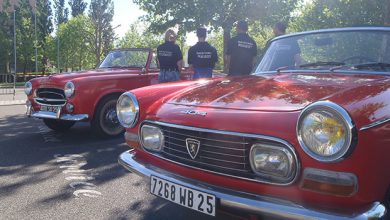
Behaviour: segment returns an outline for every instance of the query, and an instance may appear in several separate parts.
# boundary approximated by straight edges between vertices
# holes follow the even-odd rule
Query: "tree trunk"
[[[227,65],[225,57],[227,49],[228,43],[231,37],[230,32],[231,32],[231,28],[223,28],[223,52],[224,68],[224,73],[227,73],[228,66]]]

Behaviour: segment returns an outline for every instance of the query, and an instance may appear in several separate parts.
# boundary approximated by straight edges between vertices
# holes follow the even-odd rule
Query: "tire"
[[[69,130],[76,122],[72,121],[59,120],[53,119],[43,119],[44,124],[49,128],[56,131],[61,131],[61,132]]]
[[[123,133],[125,129],[120,124],[116,114],[116,105],[118,96],[108,96],[110,97],[103,98],[100,102],[95,112],[93,120],[91,122],[91,127],[94,132],[99,136],[104,137],[114,137],[119,135]]]

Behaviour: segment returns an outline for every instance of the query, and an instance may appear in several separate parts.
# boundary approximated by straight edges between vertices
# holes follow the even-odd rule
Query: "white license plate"
[[[40,109],[40,111],[51,112],[57,113],[60,107],[54,106],[41,106]]]
[[[215,196],[205,193],[186,187],[176,184],[154,176],[151,176],[151,186],[150,191],[152,194],[175,203],[183,206],[203,213],[208,215],[215,216],[216,200]]]

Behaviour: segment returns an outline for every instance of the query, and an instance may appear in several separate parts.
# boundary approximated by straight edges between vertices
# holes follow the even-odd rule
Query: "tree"
[[[157,48],[157,47],[161,42],[162,41],[162,37],[156,37],[156,35],[141,29],[144,25],[141,23],[135,23],[131,25],[129,30],[128,30],[123,38],[119,39],[118,44],[117,42],[117,47],[122,48]]]
[[[323,28],[346,27],[350,26],[373,25],[385,25],[388,14],[386,5],[388,5],[389,0],[374,0],[370,1],[364,0],[356,0],[352,1],[348,0],[315,0],[304,5],[299,14],[299,15],[294,18],[291,23],[291,27],[296,31],[301,31],[318,29]]]
[[[87,6],[87,3],[82,0],[69,0],[69,5],[71,9],[71,11],[72,17],[76,17],[78,15],[83,14]]]
[[[60,45],[60,49],[61,69],[80,70],[93,68],[95,66],[95,62],[93,50],[91,46],[91,42],[93,42],[94,38],[93,24],[89,17],[83,15],[79,15],[71,18],[67,23],[60,24],[57,36],[55,36],[59,38]]]
[[[99,64],[104,55],[108,53],[110,49],[112,49],[115,38],[114,29],[111,24],[113,19],[114,11],[114,3],[110,0],[92,0],[90,6],[89,16],[93,22],[94,34],[94,40],[93,44],[95,56],[95,63]]]
[[[41,62],[42,68],[42,72],[45,73],[46,71],[46,67],[48,64],[48,44],[47,37],[53,32],[52,13],[51,4],[49,0],[38,0],[37,3],[36,15],[37,17],[37,44],[39,55],[39,59]]]
[[[57,25],[59,25],[68,21],[68,17],[69,13],[68,8],[65,7],[65,0],[54,0],[54,5],[56,17],[55,16],[55,21]]]
[[[230,0],[216,0],[212,1],[206,0],[191,0],[187,1],[177,0],[164,1],[156,0],[132,0],[148,13],[143,19],[151,24],[149,29],[156,33],[160,33],[168,28],[179,24],[179,29],[182,33],[195,30],[198,26],[209,26],[215,29],[222,28],[223,33],[224,53],[227,43],[230,38],[234,22],[245,19],[254,20],[263,20],[265,24],[272,23],[281,19],[288,20],[290,13],[294,8],[297,0],[248,0],[244,1]]]

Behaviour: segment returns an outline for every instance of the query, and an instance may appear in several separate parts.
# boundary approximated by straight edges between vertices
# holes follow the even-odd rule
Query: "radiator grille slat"
[[[66,101],[64,92],[62,89],[52,88],[38,88],[36,92],[37,99],[36,97],[35,101],[38,103],[44,105],[65,105]]]

